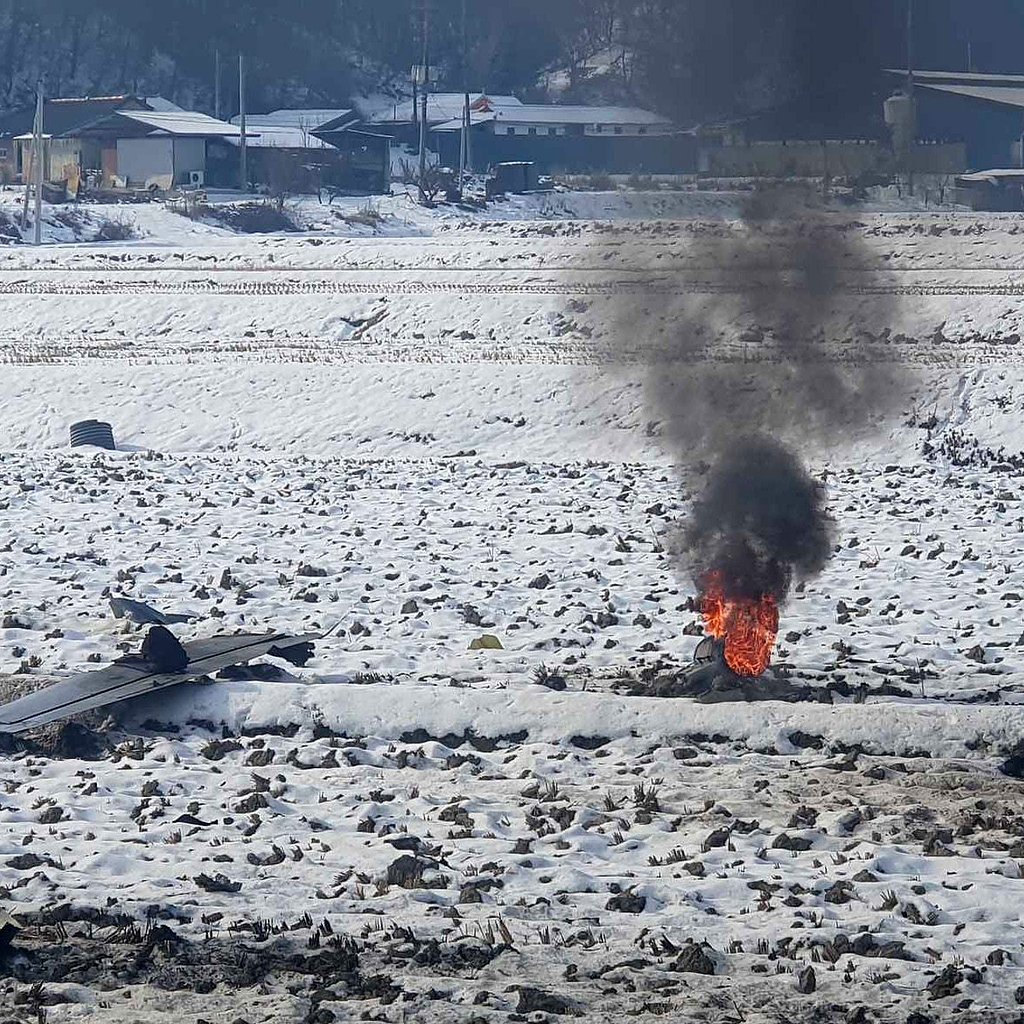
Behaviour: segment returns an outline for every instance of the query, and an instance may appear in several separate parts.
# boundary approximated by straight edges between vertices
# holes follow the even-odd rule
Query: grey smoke
[[[758,599],[767,593],[780,600],[788,593],[794,574],[808,578],[824,569],[833,545],[833,523],[825,507],[825,487],[806,472],[793,451],[765,436],[738,438],[718,456],[701,495],[695,502],[682,536],[694,579],[702,589],[712,575],[723,594]]]
[[[891,355],[888,335],[855,334],[834,308],[848,286],[844,276],[855,270],[858,280],[869,280],[874,265],[857,226],[790,191],[757,192],[745,208],[741,222],[690,238],[689,261],[697,270],[678,279],[678,292],[666,287],[644,302],[663,302],[660,319],[668,325],[667,336],[641,349],[647,366],[646,410],[680,465],[708,469],[690,518],[678,532],[673,547],[681,565],[700,588],[708,573],[717,572],[729,596],[758,598],[767,593],[784,600],[794,579],[812,577],[825,566],[833,543],[834,525],[827,514],[824,488],[810,477],[799,452],[810,444],[841,445],[851,434],[892,411],[904,390],[904,380]],[[635,330],[637,310],[623,310],[620,338]],[[872,294],[873,315],[878,318],[880,297]]]

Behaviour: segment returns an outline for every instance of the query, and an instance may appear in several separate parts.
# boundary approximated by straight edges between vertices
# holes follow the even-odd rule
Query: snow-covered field
[[[771,262],[786,229],[754,230],[735,221],[736,196],[665,193],[528,197],[480,213],[420,211],[403,196],[377,202],[377,216],[345,221],[366,204],[300,205],[307,231],[244,237],[149,206],[126,208],[140,237],[130,242],[74,243],[50,223],[51,245],[0,247],[0,597],[0,669],[9,692],[109,661],[142,637],[110,613],[107,597],[120,594],[194,616],[181,637],[253,628],[331,631],[307,667],[168,691],[117,708],[114,719],[10,744],[0,772],[0,904],[24,923],[0,998],[5,1019],[63,1021],[464,1021],[664,1018],[682,1021],[1016,1021],[1024,991],[1022,783],[998,770],[1024,733],[1024,461],[1020,225],[1013,216],[847,210],[830,230],[844,270],[812,342],[843,361],[867,351],[912,373],[899,408],[829,447],[806,445],[838,524],[838,550],[823,574],[796,591],[784,609],[775,666],[817,698],[795,704],[655,697],[657,682],[688,662],[700,633],[691,587],[670,557],[671,535],[701,480],[674,460],[647,402],[647,355],[676,330],[678,316],[708,325],[700,360],[760,363],[755,285],[777,285]],[[68,450],[67,425],[94,415],[113,422],[121,452]],[[501,648],[470,649],[485,634]]]

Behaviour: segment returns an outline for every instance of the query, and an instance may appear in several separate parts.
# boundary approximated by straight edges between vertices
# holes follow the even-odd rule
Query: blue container
[[[111,424],[106,422],[95,420],[86,420],[72,424],[70,428],[70,439],[71,447],[93,446],[109,450],[116,450]]]

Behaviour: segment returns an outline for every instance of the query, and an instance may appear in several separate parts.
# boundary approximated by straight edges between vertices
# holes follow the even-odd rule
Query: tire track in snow
[[[39,296],[180,295],[275,296],[339,294],[402,295],[434,294],[471,295],[535,294],[540,295],[599,295],[614,296],[630,294],[724,295],[749,294],[752,289],[772,290],[778,285],[708,281],[675,281],[666,279],[593,281],[521,281],[438,280],[364,281],[342,280],[213,280],[168,281],[160,279],[124,281],[98,279],[81,281],[16,279],[7,281],[0,279],[0,295]],[[990,284],[946,283],[925,284],[849,283],[838,285],[836,291],[853,296],[1024,296],[1024,281],[1004,281]]]

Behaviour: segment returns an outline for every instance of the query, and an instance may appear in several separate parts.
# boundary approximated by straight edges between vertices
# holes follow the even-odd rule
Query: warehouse
[[[505,162],[529,161],[544,173],[684,174],[696,171],[696,138],[692,132],[678,131],[668,119],[646,110],[626,107],[504,103],[485,98],[471,114],[471,149],[474,166],[479,169]],[[463,119],[458,117],[436,126],[432,134],[443,165],[458,166]]]

